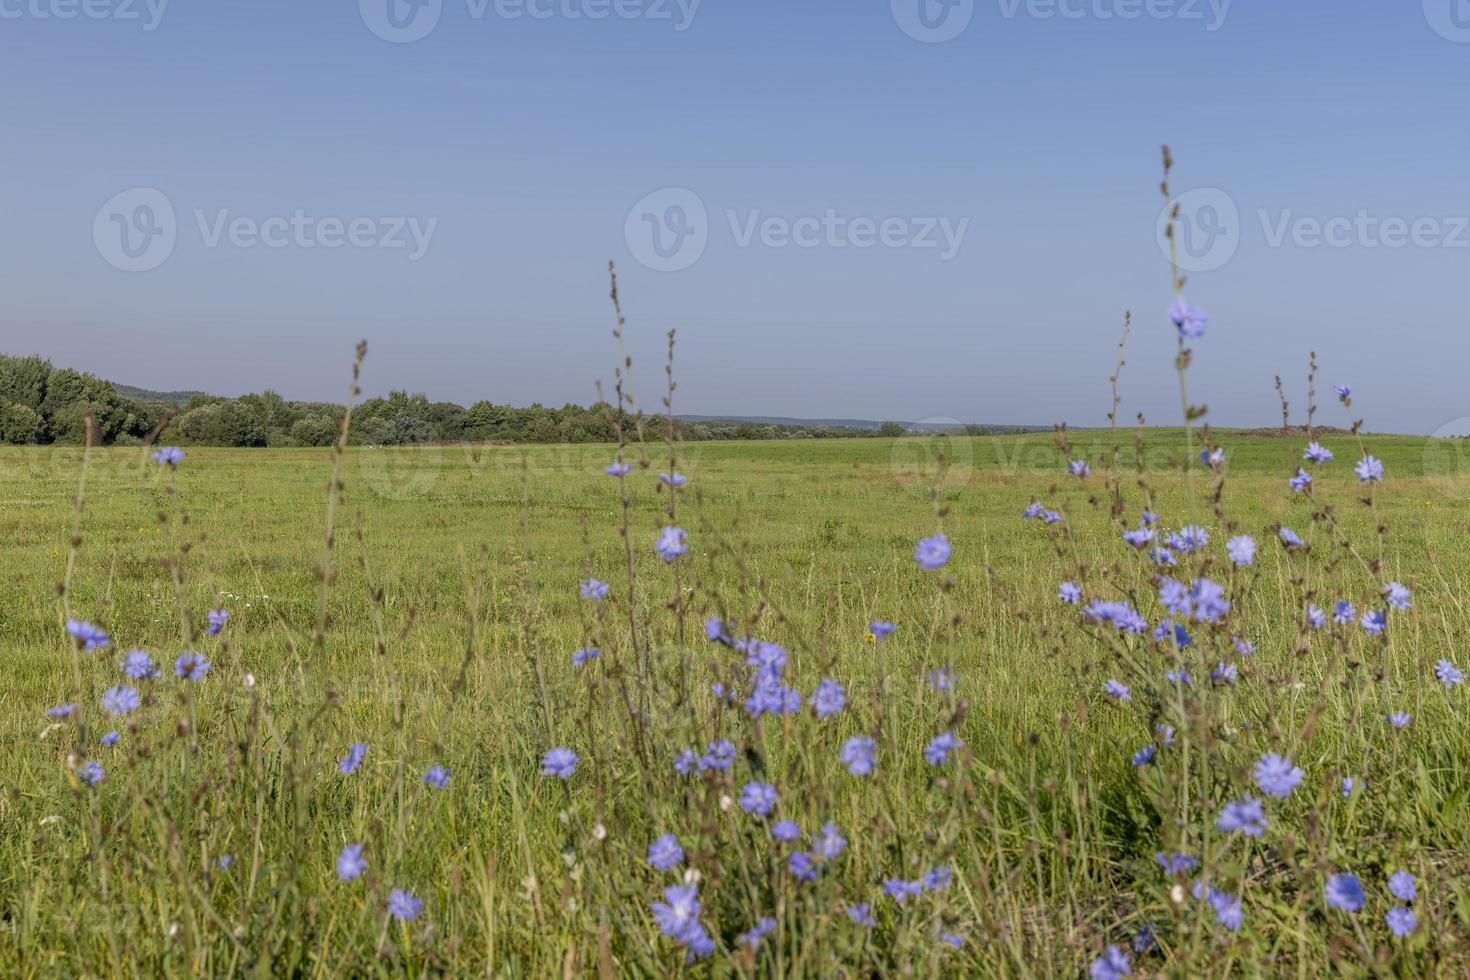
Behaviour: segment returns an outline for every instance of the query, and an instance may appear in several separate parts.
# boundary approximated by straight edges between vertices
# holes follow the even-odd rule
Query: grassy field
[[[133,449],[93,449],[78,516],[81,449],[0,448],[0,532],[7,564],[0,596],[0,971],[7,975],[673,975],[694,943],[668,935],[652,905],[681,880],[697,886],[710,954],[688,968],[713,975],[1080,975],[1110,942],[1129,952],[1134,975],[1463,975],[1470,967],[1470,764],[1464,688],[1435,680],[1441,658],[1470,669],[1469,476],[1460,445],[1406,437],[1363,437],[1388,474],[1365,505],[1355,436],[1323,436],[1338,458],[1318,468],[1312,495],[1289,491],[1306,438],[1215,433],[1227,453],[1223,483],[1206,467],[1181,474],[1182,432],[1150,429],[1141,469],[1125,431],[1115,480],[1108,432],[1076,432],[1068,455],[1048,436],[686,444],[676,465],[691,481],[674,495],[657,481],[668,451],[654,444],[623,483],[603,473],[616,447],[348,449],[327,577],[322,575],[332,457],[323,451],[192,449],[176,472]],[[1160,622],[1157,572],[1222,582],[1233,606],[1222,618],[1190,623],[1190,645],[1103,628],[1057,597],[1064,579]],[[790,651],[783,679],[803,694],[800,712],[749,717],[746,654],[705,638],[710,616]],[[1220,830],[1215,817],[1226,802],[1261,794],[1251,769],[1267,751],[1290,757],[1306,774],[1287,798],[1264,797],[1270,824],[1260,838]],[[1200,524],[1210,544],[1165,570],[1119,540],[1148,504],[1167,531]],[[1380,637],[1351,624],[1305,625],[1307,603],[1376,608],[1390,580],[1414,593]],[[1388,874],[1402,868],[1417,875],[1416,929],[1400,939],[1386,925]],[[737,747],[731,768],[677,773],[677,751],[724,737]],[[1358,876],[1367,898],[1356,914],[1324,901],[1324,882],[1341,871]],[[876,740],[874,772],[855,776],[838,761],[845,740],[863,733]],[[915,564],[915,542],[943,527],[954,555],[939,571]],[[112,646],[82,652],[62,628],[68,616],[104,626]],[[845,686],[846,707],[821,719],[805,701],[823,677]],[[653,549],[661,524],[686,528],[690,552],[667,563]],[[117,663],[133,647],[150,651],[161,676],[130,681]],[[140,691],[141,707],[113,718],[98,700],[122,682]],[[773,784],[780,800],[767,818],[745,812],[748,782]],[[675,833],[684,860],[663,871],[647,862],[651,841]],[[173,658],[191,648],[213,663],[202,681],[176,679]],[[335,862],[347,843],[364,844],[365,874],[340,881]],[[547,749],[570,747],[579,763],[569,779],[541,772]],[[1240,533],[1259,542],[1253,565],[1232,566],[1223,544]],[[1154,859],[1157,851],[1189,853],[1200,866],[1170,875]],[[414,919],[385,910],[394,888],[423,901]],[[964,744],[935,765],[924,748],[946,730]],[[1034,498],[1066,515],[1053,526],[1020,517]],[[1232,929],[1211,894],[1240,899],[1244,924]],[[344,775],[337,762],[354,742],[369,745],[360,769]],[[917,880],[946,867],[899,902],[884,882]],[[611,583],[603,603],[578,595],[589,576]],[[797,822],[802,841],[772,840],[773,821]],[[1293,527],[1312,548],[1282,548],[1277,526]],[[1068,477],[1067,457],[1089,458],[1092,476]],[[204,632],[212,608],[230,612],[218,636]],[[96,786],[79,779],[85,759],[106,769]],[[1132,689],[1126,703],[1103,693],[1109,677]],[[452,772],[443,789],[423,781],[434,764]],[[847,842],[840,850],[818,838],[829,821]],[[574,668],[571,654],[591,645],[602,655]],[[1134,766],[1133,753],[1156,741],[1154,761]],[[770,917],[757,948],[740,935]],[[1166,682],[1164,670],[1184,668],[1192,684]],[[899,626],[874,643],[870,620]],[[815,855],[812,881],[791,854]],[[1209,677],[1228,662],[1239,680]]]

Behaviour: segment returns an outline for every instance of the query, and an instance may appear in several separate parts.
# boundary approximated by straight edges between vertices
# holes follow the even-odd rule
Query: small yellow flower
[[[865,642],[870,645],[877,642],[877,636],[872,632],[870,631],[865,634]]]

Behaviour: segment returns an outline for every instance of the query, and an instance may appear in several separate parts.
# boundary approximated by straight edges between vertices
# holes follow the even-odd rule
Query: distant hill
[[[784,417],[679,414],[678,419],[693,422],[730,422],[790,426],[850,429],[876,431],[883,425],[882,421],[855,419],[808,419]],[[898,421],[907,431],[940,431],[963,427],[961,423],[917,422]],[[989,432],[1016,432],[1049,431],[1052,426],[998,425],[982,424],[982,428]]]
[[[135,400],[183,406],[193,397],[207,395],[199,391],[179,391],[163,392],[140,388],[113,382],[113,386],[119,394],[126,398]]]

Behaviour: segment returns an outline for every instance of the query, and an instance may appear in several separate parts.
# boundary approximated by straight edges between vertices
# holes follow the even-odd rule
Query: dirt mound
[[[1306,426],[1294,425],[1285,428],[1281,427],[1258,428],[1249,430],[1239,430],[1233,435],[1252,437],[1271,437],[1276,436],[1299,437],[1308,435],[1308,430]],[[1326,425],[1315,425],[1311,431],[1317,436],[1351,435],[1350,430],[1339,427]]]

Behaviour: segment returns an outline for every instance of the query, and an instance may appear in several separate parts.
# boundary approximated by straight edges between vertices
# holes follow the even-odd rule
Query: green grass
[[[0,448],[0,531],[7,563],[0,598],[0,787],[0,970],[9,975],[418,975],[438,973],[669,975],[684,955],[658,933],[647,908],[676,877],[643,863],[654,835],[678,833],[721,951],[697,970],[723,974],[1067,975],[1150,921],[1168,952],[1135,959],[1136,974],[1455,973],[1469,968],[1465,798],[1470,781],[1463,687],[1446,693],[1431,673],[1441,656],[1467,667],[1470,483],[1459,445],[1407,437],[1366,437],[1390,473],[1375,499],[1382,537],[1351,473],[1353,438],[1326,437],[1339,459],[1320,470],[1313,500],[1286,491],[1304,440],[1218,434],[1231,459],[1218,511],[1209,472],[1178,472],[1179,432],[1150,430],[1143,474],[1133,471],[1132,432],[1122,434],[1127,525],[1136,522],[1145,483],[1169,527],[1197,521],[1211,531],[1211,564],[1190,569],[1228,582],[1236,605],[1228,625],[1196,630],[1191,695],[1173,693],[1158,677],[1173,651],[1086,628],[1055,591],[1069,577],[1101,596],[1133,595],[1156,623],[1150,566],[1120,544],[1103,485],[1107,432],[1071,433],[1095,463],[1088,482],[1069,480],[1051,436],[683,445],[678,517],[693,546],[675,572],[651,550],[670,499],[652,477],[668,460],[630,476],[633,584],[625,567],[618,482],[603,475],[612,447],[432,447],[347,452],[322,640],[316,643],[330,456],[320,451],[192,449],[176,476],[125,449],[93,450],[74,568],[64,597],[81,450]],[[743,688],[741,656],[704,640],[703,619],[716,613],[791,650],[787,676],[805,693],[824,675],[847,685],[848,708],[820,723],[810,713],[752,721],[710,696],[712,681]],[[759,820],[721,802],[756,777],[778,786],[781,812],[810,832],[831,819],[851,843],[813,884],[792,881]],[[1267,801],[1272,827],[1260,842],[1227,839],[1211,829],[1219,804],[1252,791],[1249,767],[1266,750],[1290,754],[1309,774],[1289,801]],[[1195,901],[1175,902],[1152,853],[1177,846],[1202,856],[1221,887],[1244,894],[1246,928],[1228,933]],[[1385,641],[1352,629],[1302,631],[1305,598],[1367,600],[1389,579],[1414,589],[1414,609],[1395,613]],[[113,749],[97,748],[120,652],[147,648],[164,669]],[[1420,875],[1419,928],[1407,941],[1388,936],[1384,876],[1400,866]],[[743,750],[731,773],[702,780],[673,773],[674,750],[730,737]],[[222,635],[191,640],[216,665],[202,684],[176,682],[171,663],[217,604],[233,615]],[[1341,869],[1360,874],[1370,902],[1356,918],[1323,907],[1322,877]],[[899,906],[880,891],[885,877],[915,878],[937,863],[954,868],[955,884]],[[112,632],[114,649],[78,655],[61,629],[62,605]],[[863,731],[879,740],[878,771],[861,780],[835,764],[843,739]],[[1257,642],[1234,688],[1204,682],[1235,631]],[[911,553],[940,520],[956,551],[942,574],[919,570]],[[1128,763],[1160,717],[1173,721],[1181,740],[1144,771]],[[1240,575],[1222,561],[1227,521],[1262,544],[1256,566]],[[539,756],[553,744],[574,747],[582,765],[567,783],[539,774]],[[337,881],[332,861],[346,841],[365,841],[369,872],[353,884]],[[415,923],[389,921],[382,906],[391,887],[409,888],[425,902]],[[967,747],[944,767],[925,763],[923,745],[951,727]],[[1053,533],[1018,516],[1035,496],[1069,515]],[[779,921],[756,957],[734,942],[761,914]],[[67,758],[102,760],[109,778],[90,789],[72,775]],[[1292,557],[1273,540],[1279,523],[1310,537],[1312,552]],[[607,605],[584,603],[576,587],[590,573],[613,584]],[[359,772],[342,777],[335,762],[355,740],[372,746]],[[1107,676],[1127,677],[1136,699],[1121,708],[1100,693]],[[949,664],[960,679],[951,695],[930,690],[926,675]],[[898,621],[899,633],[876,645],[865,640],[870,618]],[[842,910],[869,900],[879,924],[862,930]],[[46,707],[79,701],[82,720],[51,724]],[[935,516],[933,455],[942,444],[949,459]],[[454,770],[443,792],[420,782],[434,762]],[[592,642],[604,656],[575,672],[569,654]],[[1397,734],[1380,719],[1402,707],[1415,721]],[[1336,787],[1343,774],[1367,785],[1348,799]],[[959,950],[937,941],[939,931],[964,933]],[[1334,545],[1337,526],[1363,560]]]

